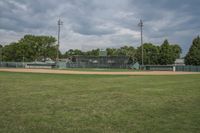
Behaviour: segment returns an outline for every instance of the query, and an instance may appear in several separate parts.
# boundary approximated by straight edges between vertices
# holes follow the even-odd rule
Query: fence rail
[[[200,72],[200,66],[176,66],[176,71],[182,71],[195,72]]]
[[[144,70],[153,71],[173,71],[173,66],[171,65],[146,65],[148,66],[144,66]]]
[[[148,66],[144,66],[144,70],[153,71],[175,71],[173,70],[177,71],[192,72],[200,72],[200,66],[181,66],[167,65],[146,65]]]
[[[105,64],[91,63],[82,63],[84,62],[78,63],[67,63],[59,62],[58,65],[58,67],[63,69],[66,68],[117,68],[126,69],[130,67],[129,65],[125,64]]]
[[[25,65],[28,63],[18,62],[0,62],[0,67],[9,68],[25,68]]]

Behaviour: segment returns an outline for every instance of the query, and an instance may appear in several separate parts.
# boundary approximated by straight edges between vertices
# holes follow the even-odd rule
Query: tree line
[[[4,61],[13,61],[18,62],[27,61],[25,62],[40,60],[47,58],[51,58],[55,60],[56,56],[57,46],[55,45],[56,41],[56,40],[54,37],[50,36],[39,36],[29,35],[25,35],[24,37],[17,42],[10,43],[9,45],[5,45],[4,47],[0,46],[2,50],[1,51],[1,59]]]
[[[54,60],[56,59],[57,47],[55,38],[51,36],[41,36],[29,35],[25,35],[24,37],[17,42],[14,42],[8,45],[4,46],[0,45],[0,60],[3,61],[27,62],[32,61],[40,61],[47,58],[50,58]],[[144,64],[155,65],[161,65],[174,64],[174,61],[178,58],[180,58],[180,55],[182,51],[180,46],[177,44],[170,44],[166,39],[160,46],[150,43],[144,43],[143,46],[143,58]],[[138,62],[142,65],[142,46],[135,48],[131,46],[122,46],[124,47],[116,48],[106,48],[107,56],[127,56],[129,57],[131,62]],[[191,47],[189,51],[185,57],[185,63],[188,65],[200,65],[200,38],[198,35],[198,37],[194,39]],[[100,49],[95,49],[88,51],[85,52],[78,49],[71,49],[62,54],[59,50],[59,54],[60,58],[67,58],[77,56],[99,56]]]
[[[143,46],[143,58],[144,64],[155,65],[162,65],[173,64],[176,59],[179,58],[180,58],[181,50],[180,46],[176,44],[176,45],[169,44],[169,43],[166,39],[163,44],[161,46],[157,46],[151,43],[144,43]],[[108,56],[129,56],[133,63],[134,62],[140,62],[138,63],[142,64],[142,47],[135,48],[131,46],[122,46],[124,47],[116,48],[107,48],[106,51]],[[98,56],[100,51],[100,49],[95,49],[90,51],[84,52],[80,50],[76,49],[75,50],[71,49],[70,49],[62,56],[65,57],[65,58],[73,56]]]

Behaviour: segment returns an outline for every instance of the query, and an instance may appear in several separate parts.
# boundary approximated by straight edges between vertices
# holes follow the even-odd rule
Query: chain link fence
[[[128,68],[131,66],[129,65],[128,64],[129,57],[122,56],[120,57],[106,57],[108,56],[102,57],[92,57],[78,56],[73,58],[72,57],[71,61],[65,62],[59,62],[58,64],[59,68],[90,68],[122,68],[122,69]]]
[[[173,71],[173,66],[171,65],[146,65],[145,67],[144,65],[144,70],[151,71]]]
[[[176,66],[176,71],[182,71],[195,72],[200,72],[200,66]]]
[[[0,62],[0,67],[3,68],[25,68],[25,67],[27,63],[19,62]]]
[[[45,64],[39,65],[41,64],[36,64],[29,62],[0,62],[0,68],[37,68],[38,65],[38,68],[47,68],[46,66],[52,66],[48,68],[56,68],[55,67],[60,69],[75,68],[117,68],[126,69],[131,68],[131,65],[127,65],[127,60],[120,59],[122,60],[122,63],[118,62],[111,62],[110,58],[109,60],[108,60],[100,58],[101,59],[97,60],[94,57],[92,61],[92,59],[87,59],[84,61],[80,60],[75,62],[59,62],[56,64],[55,65],[49,64],[43,65]],[[200,66],[183,66],[165,65],[145,65],[147,66],[143,66],[144,70],[149,71],[174,71],[193,72],[200,72]],[[28,65],[33,66],[31,67],[27,67]],[[102,61],[99,61],[100,60]]]
[[[56,66],[56,64],[54,63],[37,62],[0,62],[0,68],[44,68],[48,69],[55,68]]]
[[[200,72],[200,66],[181,66],[167,65],[146,65],[145,67],[144,65],[144,70],[151,71],[177,71],[181,72],[179,71],[188,72]]]

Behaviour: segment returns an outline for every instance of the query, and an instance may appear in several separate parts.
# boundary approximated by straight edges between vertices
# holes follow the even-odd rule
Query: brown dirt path
[[[42,73],[59,74],[77,74],[94,75],[179,75],[196,74],[200,74],[200,73],[194,72],[180,72],[164,71],[149,71],[133,72],[102,72],[86,71],[78,71],[66,70],[62,70],[46,69],[23,69],[7,68],[0,68],[0,72],[17,72],[34,73]]]

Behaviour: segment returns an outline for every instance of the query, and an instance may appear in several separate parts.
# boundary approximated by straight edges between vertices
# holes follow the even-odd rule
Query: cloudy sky
[[[60,17],[64,23],[61,30],[61,51],[65,51],[72,48],[76,48],[84,50],[95,48],[118,47],[125,45],[139,46],[140,42],[140,33],[138,25],[140,19],[143,19],[144,23],[144,41],[154,43],[160,45],[164,39],[169,39],[170,43],[180,44],[183,50],[183,53],[186,53],[191,44],[193,38],[200,34],[200,12],[199,8],[200,4],[200,0],[0,0],[0,43],[4,44],[18,40],[26,34],[47,35],[51,35],[57,37],[57,21]]]

